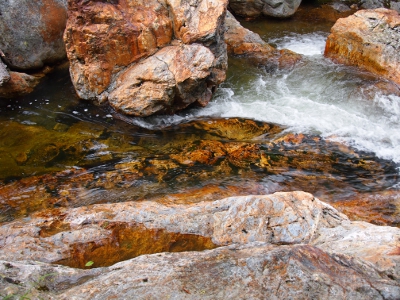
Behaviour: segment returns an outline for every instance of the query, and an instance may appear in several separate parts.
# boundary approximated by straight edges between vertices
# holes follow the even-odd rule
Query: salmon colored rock
[[[42,76],[44,75],[40,75],[34,76],[23,73],[17,72],[9,72],[9,80],[1,85],[0,86],[0,97],[9,98],[24,95],[31,93],[34,89],[39,83]]]
[[[149,201],[98,205],[82,208],[54,210],[34,215],[29,219],[11,222],[0,227],[0,273],[8,279],[0,281],[0,288],[4,290],[16,287],[15,291],[23,291],[32,277],[38,274],[52,276],[50,281],[43,278],[38,282],[44,286],[40,289],[31,289],[31,293],[48,291],[48,298],[57,293],[56,299],[162,299],[165,294],[177,299],[198,299],[197,295],[209,295],[211,299],[240,299],[244,289],[253,299],[264,299],[267,292],[270,296],[279,289],[279,294],[271,299],[317,299],[322,295],[327,299],[395,299],[400,293],[399,281],[400,275],[399,228],[372,225],[364,222],[353,222],[330,206],[306,192],[292,192],[227,198],[211,202],[203,202],[187,205],[165,205]],[[41,263],[42,269],[38,271],[38,263],[31,261],[55,262],[85,269],[106,266],[97,270],[75,270]],[[163,252],[186,251],[178,254],[171,253],[143,254]],[[80,279],[79,274],[87,274],[86,280]],[[111,266],[107,266],[121,260],[127,260]]]
[[[144,1],[81,1],[69,0],[68,4],[69,12],[67,26],[64,36],[68,57],[71,63],[70,72],[73,83],[80,98],[94,100],[100,103],[109,101],[115,110],[124,114],[142,117],[158,113],[171,113],[184,108],[194,103],[204,106],[208,103],[217,85],[224,80],[227,66],[226,47],[223,40],[223,23],[226,11],[227,1],[215,1],[211,0],[191,1],[156,0]]]
[[[286,49],[279,50],[271,46],[261,39],[259,35],[243,27],[234,17],[230,12],[228,12],[225,21],[225,42],[227,43],[228,53],[240,56],[245,56],[248,60],[254,64],[264,66],[268,68],[292,68],[301,59],[301,55],[295,53]]]
[[[395,11],[382,8],[372,10],[362,10],[346,18],[339,19],[332,28],[326,43],[325,56],[339,63],[356,66],[371,72],[394,82],[400,85],[400,15]]]

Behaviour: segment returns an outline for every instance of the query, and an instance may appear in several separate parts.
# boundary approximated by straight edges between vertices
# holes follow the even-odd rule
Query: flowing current
[[[389,93],[384,93],[374,85],[380,80],[370,74],[351,67],[335,64],[323,56],[324,47],[327,34],[323,32],[318,33],[292,34],[267,41],[280,48],[286,48],[303,55],[303,59],[293,70],[287,71],[268,72],[262,69],[249,67],[244,60],[231,60],[227,81],[220,88],[213,100],[206,108],[194,109],[179,115],[133,120],[138,125],[151,128],[162,127],[203,117],[243,117],[286,126],[289,131],[318,134],[327,139],[343,142],[358,149],[374,153],[379,157],[400,163],[400,97]]]

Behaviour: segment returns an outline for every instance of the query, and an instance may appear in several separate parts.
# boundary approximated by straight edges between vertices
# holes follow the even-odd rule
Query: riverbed
[[[357,207],[361,198],[370,209],[364,214],[350,216],[381,224],[400,225],[398,196],[400,152],[400,97],[386,89],[382,89],[382,81],[371,74],[351,67],[336,64],[323,57],[325,41],[332,23],[291,20],[273,21],[264,19],[251,22],[242,20],[243,25],[260,34],[264,40],[279,48],[286,48],[301,54],[304,58],[291,70],[269,70],[251,65],[242,58],[230,58],[226,82],[221,85],[213,99],[206,108],[192,108],[175,115],[140,118],[126,118],[106,107],[100,107],[78,99],[69,78],[68,66],[61,66],[47,77],[31,95],[1,102],[0,107],[0,163],[0,221],[7,222],[19,218],[30,218],[33,213],[45,209],[83,206],[99,203],[151,200],[167,203],[185,203],[214,200],[233,195],[266,194],[281,191],[304,190],[348,213],[346,202]]]

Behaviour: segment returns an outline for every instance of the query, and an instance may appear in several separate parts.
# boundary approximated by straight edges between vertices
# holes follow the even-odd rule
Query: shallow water
[[[303,60],[292,70],[271,72],[250,66],[242,59],[230,59],[227,80],[219,89],[212,102],[205,108],[187,110],[177,115],[127,119],[104,107],[97,107],[89,102],[77,100],[66,68],[61,68],[49,76],[33,94],[16,100],[4,100],[0,104],[0,221],[9,221],[46,208],[147,199],[156,201],[184,203],[216,199],[232,195],[267,193],[278,191],[303,190],[313,193],[322,200],[332,202],[345,200],[361,193],[375,193],[399,187],[397,166],[400,162],[400,98],[393,94],[384,94],[375,85],[380,81],[370,74],[348,67],[334,64],[322,56],[329,24],[303,24],[294,29],[289,21],[262,27],[260,33],[263,38],[280,48],[288,48],[303,55]],[[397,208],[381,208],[385,215],[398,214]],[[245,23],[256,32],[263,22]],[[237,147],[245,156],[238,156]]]

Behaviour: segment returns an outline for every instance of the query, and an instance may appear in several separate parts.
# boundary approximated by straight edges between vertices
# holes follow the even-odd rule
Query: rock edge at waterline
[[[209,102],[218,85],[225,80],[227,65],[227,57],[226,46],[223,38],[224,30],[224,22],[228,0],[214,1],[216,0],[180,1],[173,0],[125,1],[84,1],[68,0],[68,18],[64,38],[70,65],[71,78],[76,91],[80,98],[101,103],[109,103],[116,111],[128,115],[143,117],[155,114],[170,114],[194,104],[205,106]]]
[[[325,56],[339,63],[356,66],[388,79],[400,85],[400,15],[396,11],[383,8],[378,9],[358,11],[349,17],[339,19],[331,29],[331,33],[327,38],[325,50]]]
[[[6,280],[1,281],[0,286],[8,293],[21,293],[27,289],[30,281],[37,281],[46,274],[52,274],[41,281],[41,289],[31,289],[30,292],[56,299],[106,299],[113,298],[157,299],[166,295],[176,299],[193,299],[201,297],[212,299],[240,299],[245,293],[246,298],[263,299],[268,294],[273,299],[311,299],[398,299],[400,295],[400,253],[399,248],[400,232],[398,228],[372,225],[364,222],[353,222],[330,206],[302,191],[261,196],[232,197],[212,202],[205,202],[189,205],[163,205],[148,201],[97,205],[86,208],[62,209],[34,215],[31,220],[15,221],[1,226],[0,253],[0,270]],[[196,235],[210,238],[218,248],[200,252],[195,251],[144,255],[108,267],[86,270],[81,270],[35,262],[14,262],[25,260],[39,260],[47,262],[55,262],[68,255],[77,254],[77,259],[91,255],[91,260],[96,263],[95,249],[103,246],[110,250],[113,240],[106,241],[117,224],[134,227],[140,226],[143,232],[163,229],[167,232]],[[77,247],[70,249],[77,245],[92,245],[88,253],[79,252]],[[114,241],[114,247],[123,247]],[[43,289],[50,291],[44,294]]]

